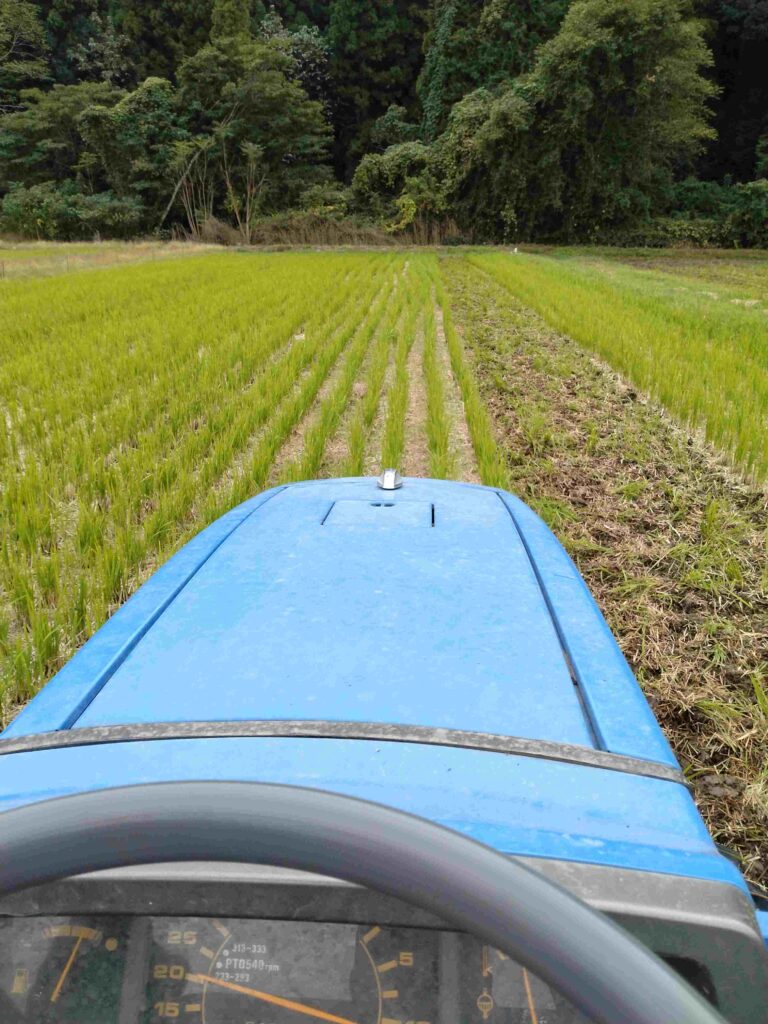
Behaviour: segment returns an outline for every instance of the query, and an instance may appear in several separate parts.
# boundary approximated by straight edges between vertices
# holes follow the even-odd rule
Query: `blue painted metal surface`
[[[0,758],[0,808],[99,787],[145,782],[198,779],[258,780],[317,787],[376,801],[435,820],[506,852],[663,872],[725,882],[745,888],[737,868],[716,850],[685,788],[678,784],[592,768],[477,751],[371,741],[260,738],[152,741],[15,754]]]
[[[565,552],[540,520],[512,495],[470,485],[408,480],[401,492],[383,492],[369,479],[301,483],[261,495],[225,516],[183,549],[101,630],[10,726],[5,736],[95,725],[229,719],[318,719],[385,722],[476,730],[579,744],[675,765],[674,757],[599,611]],[[687,791],[679,784],[598,769],[476,751],[367,741],[259,738],[155,741],[22,753],[0,757],[0,808],[99,786],[190,778],[257,779],[318,786],[373,799],[433,818],[510,852],[690,875],[744,885],[738,870],[717,852]]]
[[[364,483],[289,488],[266,504],[217,549],[129,655],[78,720],[78,726],[154,721],[294,718],[396,722],[493,732],[589,745],[593,737],[527,554],[505,506],[494,491],[464,487],[457,498],[443,487],[413,486],[390,500]]]
[[[759,909],[756,913],[758,924],[767,948],[768,946],[768,911],[761,911]]]

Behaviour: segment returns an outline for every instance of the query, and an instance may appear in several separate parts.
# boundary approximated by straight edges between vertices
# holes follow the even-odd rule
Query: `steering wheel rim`
[[[0,896],[70,875],[108,868],[173,861],[224,861],[272,865],[317,873],[366,886],[431,911],[447,923],[482,938],[552,985],[596,1024],[725,1024],[724,1019],[667,965],[610,920],[540,874],[474,840],[429,821],[385,806],[320,790],[273,784],[216,781],[157,783],[98,790],[39,802],[0,814]]]

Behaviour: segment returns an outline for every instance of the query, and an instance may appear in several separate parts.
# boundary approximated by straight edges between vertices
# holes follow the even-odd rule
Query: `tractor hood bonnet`
[[[499,734],[590,747],[675,764],[673,757],[611,635],[572,563],[546,527],[523,503],[501,491],[470,485],[408,479],[399,491],[381,491],[371,479],[302,483],[264,493],[215,522],[157,573],[70,662],[7,731],[5,737],[46,730],[160,722],[299,720],[398,724]]]
[[[394,498],[370,488],[316,486],[285,489],[251,516],[214,553],[123,662],[78,721],[79,726],[146,721],[237,719],[314,719],[392,722],[494,732],[586,744],[593,741],[551,618],[522,541],[504,504],[493,492],[464,489],[458,502],[410,488]]]

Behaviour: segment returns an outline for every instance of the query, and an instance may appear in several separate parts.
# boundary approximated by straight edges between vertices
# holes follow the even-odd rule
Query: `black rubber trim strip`
[[[599,725],[595,720],[587,702],[583,684],[572,658],[561,624],[553,606],[548,590],[535,559],[532,554],[526,537],[512,510],[504,499],[504,493],[495,491],[503,507],[509,516],[515,532],[524,551],[557,637],[561,652],[571,679],[575,694],[587,728],[595,748],[604,750],[605,746],[600,733]]]
[[[278,737],[340,739],[396,742],[455,747],[563,762],[687,784],[685,777],[679,768],[648,760],[597,750],[584,746],[481,732],[410,725],[345,721],[336,722],[317,720],[260,720],[256,721],[213,721],[146,723],[89,727],[47,732],[0,740],[0,755],[79,746],[160,740]]]

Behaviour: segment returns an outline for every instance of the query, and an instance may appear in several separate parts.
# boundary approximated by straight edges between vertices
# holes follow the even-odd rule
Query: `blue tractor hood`
[[[0,808],[94,786],[178,778],[254,778],[335,789],[399,806],[468,832],[507,851],[717,878],[744,886],[738,871],[714,847],[686,789],[676,761],[617,645],[575,567],[546,526],[526,505],[508,493],[475,485],[408,479],[398,491],[383,491],[370,478],[301,483],[265,492],[226,515],[196,537],[148,581],[11,724],[0,741]],[[155,723],[299,723],[298,731],[246,739],[235,729],[203,738],[188,731],[159,741],[140,732]],[[90,734],[131,726],[139,731],[132,742],[95,743]],[[24,747],[25,737],[68,732],[65,746]],[[301,734],[301,722],[336,725],[338,733]],[[385,734],[388,727],[410,728],[406,743]]]
[[[593,727],[558,637],[558,629],[511,511],[495,491],[409,483],[398,494],[384,493],[367,483],[323,484],[285,488],[260,506],[217,548],[177,597],[128,654],[78,718],[78,726],[164,721],[298,719],[373,721],[483,731],[580,744],[593,744]]]
[[[495,733],[590,746],[671,762],[670,752],[636,684],[575,568],[547,529],[519,500],[488,488],[409,479],[401,490],[386,493],[369,480],[304,483],[268,492],[214,525],[210,545],[201,545],[205,532],[185,551],[195,571],[177,591],[173,560],[144,588],[163,596],[165,578],[176,594],[159,613],[143,590],[111,621],[112,628],[125,624],[100,665],[102,649],[110,639],[110,625],[83,649],[8,731],[174,721],[301,719],[398,723]]]

